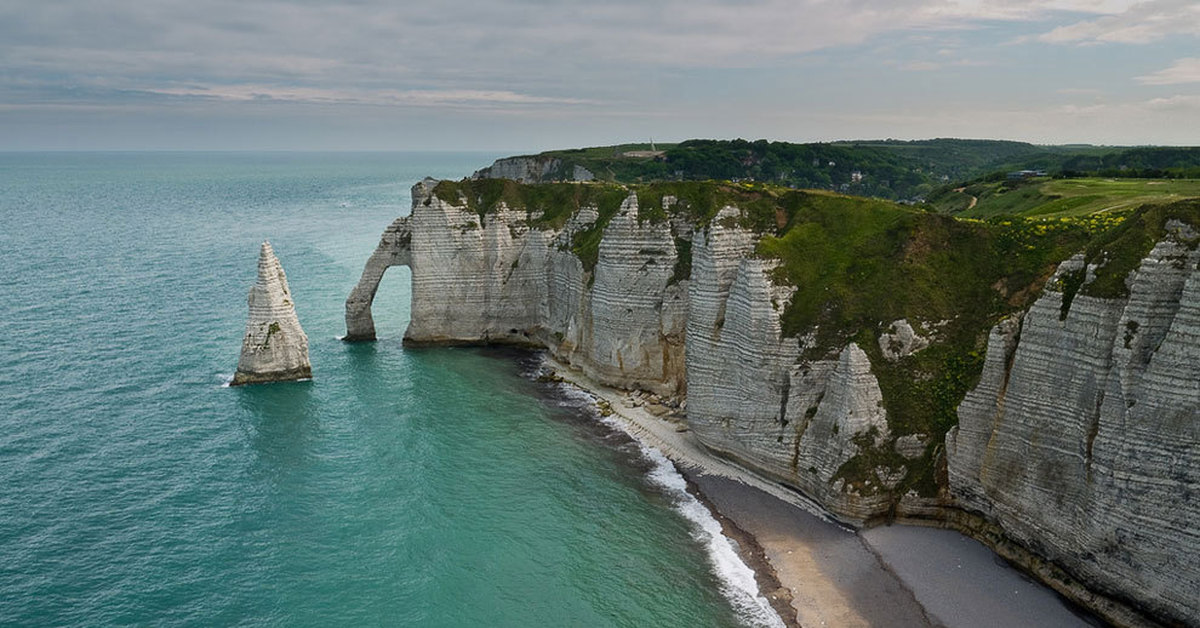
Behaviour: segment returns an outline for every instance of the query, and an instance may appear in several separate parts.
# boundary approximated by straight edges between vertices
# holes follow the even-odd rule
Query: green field
[[[940,211],[962,217],[985,218],[1004,215],[1059,217],[1078,216],[1099,212],[1122,211],[1148,204],[1166,203],[1190,197],[1200,197],[1200,179],[1169,180],[1081,178],[1077,179],[1037,179],[1016,182],[976,183],[932,197],[928,200]],[[972,197],[976,199],[972,208]]]

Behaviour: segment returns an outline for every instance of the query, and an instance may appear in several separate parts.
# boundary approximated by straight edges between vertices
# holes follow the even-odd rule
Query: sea
[[[641,447],[598,417],[588,396],[539,379],[537,353],[481,348],[405,349],[401,342],[410,307],[408,268],[389,269],[374,304],[378,342],[344,344],[343,303],[385,226],[410,210],[409,187],[426,176],[459,179],[500,156],[482,153],[0,153],[0,626],[529,626],[780,626],[717,524],[659,452]],[[309,343],[314,374],[312,381],[229,388],[240,348],[260,242],[270,240],[285,269]]]

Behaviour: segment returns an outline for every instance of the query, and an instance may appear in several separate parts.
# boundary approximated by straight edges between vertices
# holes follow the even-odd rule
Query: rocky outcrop
[[[469,210],[465,199],[458,205],[440,199],[434,192],[435,181],[428,180],[413,187],[413,212],[389,227],[346,303],[347,340],[374,338],[370,307],[383,272],[392,265],[408,265],[412,272],[412,316],[404,337],[408,344],[453,344],[485,342],[544,346],[598,380],[667,395],[684,390],[684,328],[686,316],[687,281],[671,283],[676,260],[674,236],[670,223],[639,220],[636,196],[630,195],[604,228],[595,269],[585,269],[581,260],[567,249],[574,234],[592,227],[599,217],[596,207],[583,208],[560,229],[531,228],[536,217],[523,208],[511,208],[503,204],[482,216]]]
[[[376,340],[375,329],[371,311],[371,307],[380,282],[386,270],[393,266],[411,266],[411,250],[412,228],[408,217],[400,217],[386,228],[376,249],[368,260],[359,281],[347,299],[345,316],[347,333],[343,340],[352,341]]]
[[[1066,570],[1073,577],[1154,616],[1193,626],[1200,614],[1200,528],[1194,523],[1200,519],[1200,350],[1200,256],[1192,229],[1175,223],[1170,236],[1158,244],[1128,280],[1129,298],[1099,298],[1087,295],[1087,281],[1066,305],[1063,279],[1073,272],[1096,273],[1079,256],[1062,265],[1050,287],[1023,318],[1004,321],[990,335],[986,366],[980,382],[959,407],[959,425],[946,437],[951,489],[960,503],[1001,526],[1005,534]]]
[[[889,417],[882,381],[880,373],[936,351],[953,322],[890,318],[831,347],[818,347],[816,329],[797,337],[783,334],[784,312],[807,287],[787,284],[774,260],[757,256],[760,236],[743,210],[727,205],[701,224],[655,207],[640,207],[636,194],[606,209],[585,203],[565,220],[544,220],[544,213],[499,202],[482,212],[467,198],[443,200],[428,180],[414,187],[412,215],[390,226],[347,304],[348,337],[372,336],[369,309],[380,275],[391,264],[408,264],[413,276],[412,318],[404,339],[410,343],[514,343],[539,346],[601,383],[673,397],[699,441],[711,450],[807,494],[845,521],[861,524],[906,517],[945,521],[994,544],[1020,548],[1004,555],[1035,557],[1028,568],[1118,623],[1136,624],[1150,617],[1196,626],[1199,590],[1200,502],[1200,352],[1200,255],[1191,229],[1178,222],[1129,278],[1129,297],[1095,297],[1089,283],[1102,268],[1079,257],[1066,261],[1034,306],[1002,321],[988,334],[982,375],[958,408],[958,426],[951,430],[897,429],[905,417]],[[599,249],[586,247],[599,232]]]
[[[498,159],[490,166],[475,172],[472,178],[479,179],[485,178],[508,179],[524,183],[535,183],[557,181],[591,181],[595,179],[594,174],[585,167],[575,164],[565,164],[561,159],[545,156],[523,156]]]
[[[757,237],[748,230],[734,225],[740,210],[727,206],[708,227],[697,232],[693,241],[693,275],[690,283],[687,346],[688,424],[707,446],[797,488],[814,497],[844,520],[863,522],[886,511],[890,496],[876,491],[867,496],[838,473],[859,450],[855,440],[864,437],[878,444],[889,434],[881,394],[865,351],[851,343],[833,358],[801,361],[802,342],[782,335],[780,318],[796,287],[777,284],[769,277],[775,263],[752,256]]]
[[[299,323],[285,273],[269,242],[262,242],[258,264],[257,279],[248,296],[249,315],[237,370],[231,385],[236,385],[312,378],[307,337]]]

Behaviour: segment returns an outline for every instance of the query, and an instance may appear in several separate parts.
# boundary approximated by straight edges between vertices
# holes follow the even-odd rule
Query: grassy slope
[[[624,157],[624,153],[630,152],[651,151],[651,143],[635,143],[601,147],[595,147],[549,151],[538,155],[544,157],[555,157],[572,166],[579,165],[589,170],[598,180],[633,183],[647,180],[664,178],[668,173],[667,165],[648,157]],[[653,147],[660,151],[668,150],[674,148],[676,144],[657,144]]]
[[[1016,182],[975,183],[961,188],[946,191],[928,200],[939,211],[964,217],[987,218],[1008,215],[1055,217],[1081,216],[1097,212],[1122,211],[1148,204],[1163,204],[1190,197],[1200,196],[1200,180],[1164,180],[1083,178],[1079,179],[1038,179]],[[967,210],[972,196],[977,199],[975,206]]]
[[[1039,146],[1018,142],[990,140],[936,139],[912,141],[876,140],[802,144],[783,142],[732,140],[689,140],[676,144],[660,144],[655,147],[664,153],[661,157],[626,157],[625,153],[649,150],[649,143],[550,151],[538,157],[560,159],[562,165],[549,175],[556,179],[570,178],[575,164],[586,168],[601,180],[625,183],[642,183],[666,180],[701,181],[711,179],[735,179],[768,182],[799,188],[838,189],[850,194],[893,199],[929,199],[946,212],[963,211],[970,196],[954,195],[938,189],[948,182],[965,181],[1018,169],[1041,169],[1056,174],[1067,172],[1119,177],[1125,176],[1187,178],[1200,178],[1200,147],[1155,147]],[[1027,207],[1039,199],[1030,196],[1021,207]]]
[[[803,359],[826,359],[854,341],[869,354],[883,394],[893,436],[918,433],[931,435],[924,462],[906,464],[913,470],[894,491],[897,496],[912,488],[927,496],[937,491],[934,471],[945,432],[957,422],[956,407],[981,374],[987,331],[1001,318],[1029,306],[1060,261],[1083,249],[1092,263],[1107,260],[1094,283],[1082,288],[1086,294],[1121,297],[1125,277],[1163,234],[1166,220],[1179,219],[1200,227],[1200,200],[1148,205],[1135,211],[1035,217],[1006,216],[985,221],[959,219],[878,200],[757,184],[717,182],[664,182],[630,187],[638,195],[641,220],[659,221],[682,214],[698,225],[709,224],[721,208],[729,203],[744,209],[741,224],[763,234],[756,254],[781,261],[774,280],[797,287],[782,317],[785,335],[798,336],[815,332],[815,343],[807,349]],[[576,234],[569,247],[592,271],[603,229],[629,191],[613,184],[527,184],[484,180],[441,183],[435,191],[443,199],[457,203],[463,197],[482,216],[503,200],[511,207],[536,210],[531,226],[561,227],[572,212],[584,205],[598,206],[601,216],[596,226]],[[879,334],[901,317],[935,335],[935,345],[894,362],[885,359],[878,344]],[[862,453],[841,468],[838,474],[864,493],[879,489],[868,482],[876,465],[904,465],[889,445],[876,449],[864,440]],[[675,280],[685,279],[690,271],[689,247],[682,247]],[[664,210],[663,197],[678,199]]]
[[[797,187],[830,188],[845,185],[850,193],[895,198],[907,198],[926,193],[942,182],[943,175],[954,180],[970,178],[990,171],[987,165],[1038,151],[1038,147],[1025,143],[985,140],[936,139],[913,142],[879,141],[798,144],[785,142],[730,140],[690,140],[677,144],[659,144],[655,147],[666,154],[660,158],[623,156],[626,152],[650,150],[650,144],[631,144],[541,152],[537,157],[561,159],[564,164],[553,177],[568,177],[574,164],[585,167],[601,180],[629,183],[638,183],[672,179],[694,181],[712,179],[744,179],[782,183]],[[853,182],[851,174],[861,171],[865,177],[861,182]]]

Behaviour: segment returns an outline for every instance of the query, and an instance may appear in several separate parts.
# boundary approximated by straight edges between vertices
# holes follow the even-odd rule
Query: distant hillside
[[[1163,204],[1187,198],[1200,197],[1200,179],[1176,180],[1133,178],[1039,178],[976,182],[958,187],[946,187],[931,194],[926,201],[936,212],[974,218],[987,218],[1004,215],[1051,217],[1080,216],[1100,212],[1118,212],[1145,205]]]
[[[673,180],[743,180],[769,182],[789,187],[827,189],[851,194],[897,200],[920,201],[943,189],[991,175],[996,180],[1003,179],[1005,171],[1028,169],[1047,171],[1051,175],[1147,176],[1151,177],[1200,178],[1200,148],[1061,146],[1044,146],[1012,141],[956,139],[936,139],[915,141],[871,140],[800,144],[762,140],[690,140],[677,144],[636,144],[551,151],[535,155],[507,158],[475,174],[479,177],[503,177],[529,182],[595,179],[625,183]]]

